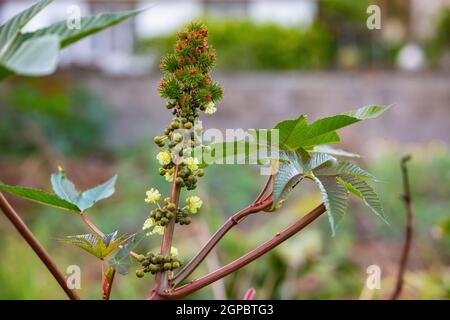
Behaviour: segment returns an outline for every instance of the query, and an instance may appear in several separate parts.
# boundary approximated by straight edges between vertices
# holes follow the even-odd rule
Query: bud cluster
[[[136,276],[140,278],[144,277],[145,273],[149,273],[154,274],[161,271],[173,271],[181,266],[181,261],[176,257],[178,256],[170,255],[164,256],[160,254],[157,254],[150,252],[140,260],[142,268],[136,270]]]

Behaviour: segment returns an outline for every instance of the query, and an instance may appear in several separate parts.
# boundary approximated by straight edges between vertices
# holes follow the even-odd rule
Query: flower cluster
[[[185,30],[177,34],[177,41],[173,53],[170,53],[163,58],[160,66],[164,76],[159,86],[159,92],[162,97],[168,100],[166,107],[171,110],[174,117],[169,125],[165,127],[164,134],[155,137],[154,141],[161,149],[157,155],[157,159],[160,165],[159,172],[167,181],[175,183],[180,188],[191,190],[196,189],[198,178],[203,176],[204,172],[198,159],[192,157],[193,150],[201,145],[199,138],[203,132],[203,128],[199,120],[200,112],[211,114],[216,111],[216,103],[222,98],[223,90],[217,83],[213,82],[210,74],[216,59],[213,49],[209,46],[207,41],[208,31],[203,24],[194,22],[188,25]],[[159,207],[150,213],[150,223],[160,226],[165,226],[174,216],[178,224],[190,224],[189,214],[196,213],[203,202],[197,196],[186,199],[186,207],[180,209],[175,207],[172,211],[167,205],[163,208]],[[147,202],[152,203],[150,198]]]
[[[141,256],[140,262],[143,268],[136,270],[136,276],[140,278],[144,277],[145,273],[149,273],[154,274],[160,271],[173,271],[181,266],[181,261],[177,258],[178,254],[178,250],[176,248],[172,247],[169,255],[165,256],[157,254],[150,252],[145,256]]]

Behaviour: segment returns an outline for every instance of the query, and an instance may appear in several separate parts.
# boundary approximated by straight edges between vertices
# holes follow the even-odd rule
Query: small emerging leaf
[[[326,176],[335,175],[346,174],[361,178],[367,179],[371,179],[375,181],[378,179],[368,172],[361,168],[355,164],[348,162],[339,162],[332,166],[321,168],[315,171],[315,174],[319,176]]]
[[[118,248],[118,247],[129,239],[128,235],[123,235],[117,238],[117,230],[115,232],[108,234],[103,238],[95,234],[85,234],[73,236],[70,236],[63,240],[65,242],[69,244],[73,245],[82,249],[93,255],[99,259],[103,260],[105,258]]]

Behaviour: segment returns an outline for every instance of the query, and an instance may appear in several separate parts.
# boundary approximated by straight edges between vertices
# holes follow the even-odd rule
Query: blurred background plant
[[[62,66],[54,76],[36,79],[13,78],[0,85],[0,181],[50,189],[48,178],[58,165],[64,166],[70,178],[83,188],[91,187],[118,172],[117,194],[94,210],[90,218],[105,232],[120,226],[120,232],[136,232],[140,227],[149,210],[143,200],[145,191],[151,185],[166,193],[167,183],[153,174],[157,168],[152,138],[168,120],[156,88],[161,75],[156,70],[161,56],[173,43],[174,31],[190,19],[206,17],[211,42],[216,48],[220,72],[214,77],[225,87],[225,97],[214,117],[204,123],[206,128],[269,128],[278,120],[304,113],[313,118],[373,103],[395,103],[396,107],[384,121],[370,122],[364,132],[344,129],[342,147],[365,155],[364,166],[381,180],[376,186],[384,205],[390,225],[385,225],[363,212],[366,208],[354,201],[335,238],[330,237],[326,219],[322,219],[259,261],[199,292],[190,298],[241,298],[249,287],[256,287],[256,298],[291,299],[382,299],[390,296],[400,252],[405,216],[401,198],[400,157],[407,153],[414,157],[409,166],[415,210],[415,238],[402,298],[450,299],[450,157],[448,121],[450,115],[449,76],[449,1],[375,1],[382,9],[382,30],[367,30],[366,25],[368,1],[344,0],[257,1],[169,1],[156,5],[133,21],[124,23],[62,52]],[[229,215],[253,200],[264,181],[255,167],[217,166],[210,169],[198,188],[205,205],[201,219],[195,219],[189,232],[177,232],[176,244],[186,260],[198,250],[199,246]],[[0,299],[66,298],[5,218],[0,216]],[[81,297],[100,298],[98,265],[93,257],[56,242],[57,238],[85,231],[81,221],[48,208],[9,198],[62,268],[75,264],[82,267]],[[215,253],[195,275],[200,275],[233,259],[265,240],[318,203],[321,195],[312,186],[294,192],[298,199],[279,214],[281,219],[251,218],[223,239]],[[111,299],[142,299],[152,285],[131,275],[117,278]],[[130,9],[150,2],[88,1],[76,1],[84,13]],[[418,46],[424,60],[405,72],[399,63],[400,56],[412,57],[404,48],[411,43]],[[381,290],[365,290],[366,268],[374,263],[382,269]],[[71,1],[57,1],[54,12],[35,22],[34,27],[61,19]],[[26,5],[27,1],[2,1],[0,5],[0,22]],[[136,251],[147,251],[158,246],[158,239],[148,239]]]

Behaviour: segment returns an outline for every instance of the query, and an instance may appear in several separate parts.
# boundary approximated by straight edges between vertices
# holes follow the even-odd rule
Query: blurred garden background
[[[183,0],[148,1],[80,0],[58,0],[34,19],[27,28],[32,29],[67,18],[69,5],[78,5],[83,15],[149,6],[148,10],[134,18],[82,41],[62,52],[60,68],[54,75],[40,78],[15,77],[0,83],[0,180],[6,183],[50,189],[49,175],[63,165],[71,179],[84,188],[98,184],[117,172],[119,177],[115,196],[101,204],[90,213],[91,219],[104,231],[135,232],[141,228],[150,208],[143,202],[145,190],[155,186],[167,192],[168,184],[158,175],[153,136],[160,133],[170,118],[156,89],[162,74],[158,69],[160,57],[172,48],[176,30],[191,20],[203,20],[209,28],[211,44],[216,48],[218,65],[214,77],[225,88],[225,96],[214,116],[203,120],[205,128],[270,128],[280,120],[306,114],[312,119],[353,109],[367,104],[395,104],[394,108],[378,119],[343,130],[342,148],[365,155],[359,161],[381,180],[376,184],[390,225],[380,222],[361,204],[354,202],[335,237],[331,237],[327,221],[323,218],[261,259],[190,297],[208,299],[241,299],[248,287],[255,287],[257,299],[387,299],[392,292],[404,235],[405,211],[401,198],[400,158],[411,153],[410,172],[415,213],[413,249],[405,280],[403,299],[450,299],[450,0]],[[190,227],[176,229],[175,245],[185,261],[194,255],[201,245],[230,215],[253,200],[264,182],[256,166],[211,166],[198,186],[205,205]],[[8,196],[14,206],[64,271],[70,265],[80,265],[82,271],[81,298],[101,298],[101,268],[96,258],[57,241],[65,236],[88,232],[76,215],[37,205]],[[65,295],[42,264],[4,216],[0,214],[0,299],[64,299]],[[282,212],[253,216],[226,236],[196,275],[205,274],[241,255],[272,236],[320,202],[320,194],[314,186],[306,185],[289,196],[293,198]],[[117,276],[111,299],[143,299],[152,286],[150,277],[138,280],[132,272],[127,276]],[[1,0],[0,5],[0,24],[33,1]],[[368,290],[365,285],[367,267],[374,264],[382,269],[381,290]],[[368,7],[373,3],[381,8],[381,29],[369,30],[366,24]],[[160,238],[152,237],[141,243],[139,250],[145,252],[158,247]]]

